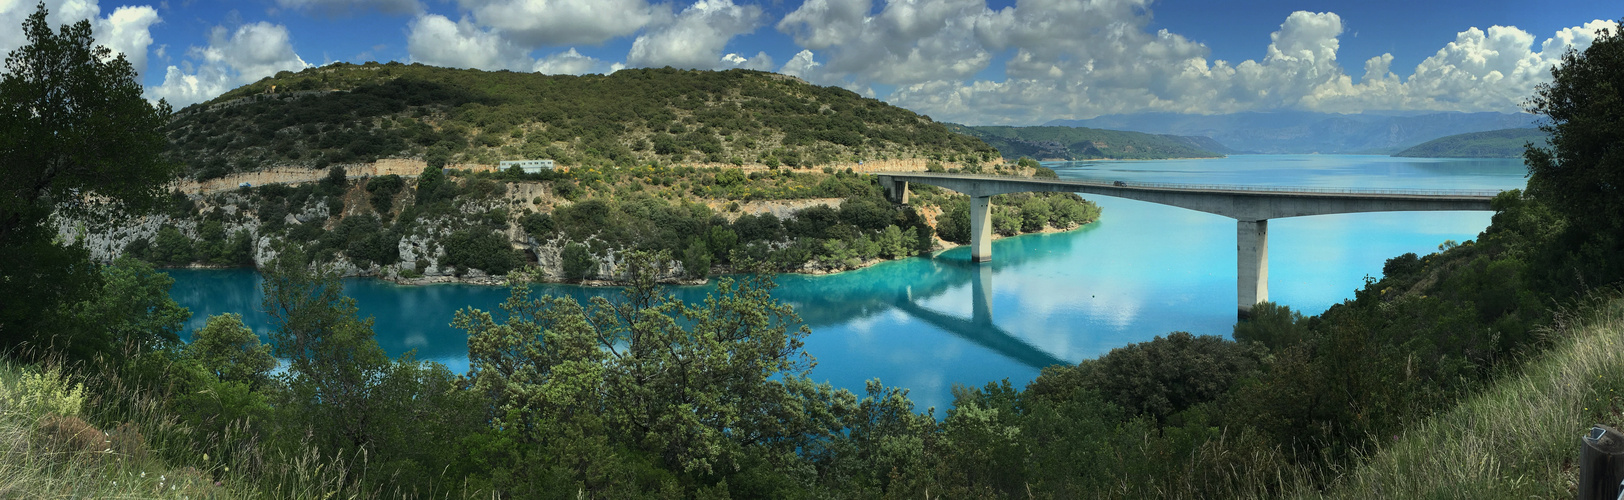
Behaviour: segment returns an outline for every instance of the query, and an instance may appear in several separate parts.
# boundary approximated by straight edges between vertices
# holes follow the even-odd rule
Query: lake
[[[1102,208],[1102,220],[1073,232],[1011,237],[994,242],[992,263],[970,264],[968,246],[829,276],[781,275],[774,296],[793,305],[813,333],[805,339],[806,349],[818,362],[811,377],[861,393],[866,380],[877,378],[888,385],[908,388],[917,405],[947,409],[953,384],[978,386],[1004,378],[1021,388],[1049,364],[1077,362],[1174,331],[1228,336],[1236,319],[1236,227],[1233,219],[1166,206],[1100,196],[1087,196]],[[1407,252],[1432,253],[1442,241],[1474,239],[1490,222],[1490,212],[1410,212],[1331,215],[1270,220],[1269,229],[1269,299],[1312,315],[1351,297],[1366,276],[1379,277],[1384,260]],[[1516,159],[1426,159],[1355,155],[1239,155],[1221,159],[1047,162],[1062,178],[1229,185],[1450,190],[1514,189],[1525,186],[1525,167]],[[371,279],[348,279],[345,293],[355,298],[362,314],[375,317],[378,342],[393,356],[415,349],[419,359],[439,361],[457,372],[467,371],[466,336],[449,326],[454,311],[468,306],[492,311],[506,298],[506,288],[461,285],[403,286]],[[170,270],[176,281],[171,296],[194,313],[188,328],[200,328],[208,315],[237,311],[262,337],[270,327],[260,308],[258,275],[251,270]],[[619,290],[545,284],[543,292],[583,299]],[[702,299],[710,287],[671,287],[684,301]]]

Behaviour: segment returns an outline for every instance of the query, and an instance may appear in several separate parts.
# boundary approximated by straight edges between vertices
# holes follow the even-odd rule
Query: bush
[[[394,197],[404,189],[405,185],[404,179],[397,175],[391,174],[369,180],[366,189],[371,193],[370,202],[373,208],[380,214],[387,214],[391,212]]]
[[[590,252],[585,246],[578,243],[568,243],[561,253],[562,269],[566,278],[573,280],[581,280],[593,277],[596,273],[597,265]]]
[[[481,270],[492,275],[505,275],[522,264],[522,258],[512,250],[505,237],[491,231],[479,229],[454,231],[444,239],[445,257],[442,263],[464,269],[471,268]]]
[[[192,240],[181,233],[175,226],[166,225],[161,227],[156,236],[154,245],[151,254],[152,260],[155,264],[167,266],[179,266],[191,263],[194,258],[194,245]]]

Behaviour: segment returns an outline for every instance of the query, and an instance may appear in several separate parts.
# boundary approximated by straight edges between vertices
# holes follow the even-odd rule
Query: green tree
[[[498,324],[491,314],[471,308],[457,313],[454,325],[469,332],[471,387],[490,398],[496,428],[518,430],[526,441],[573,446],[577,454],[548,454],[544,466],[563,467],[588,496],[599,496],[607,459],[592,460],[592,454],[621,448],[653,459],[660,468],[708,484],[755,466],[765,474],[797,462],[796,452],[820,445],[818,437],[831,438],[827,413],[833,390],[810,384],[805,378],[807,363],[800,339],[808,333],[790,308],[771,298],[771,274],[719,279],[714,292],[700,304],[689,305],[662,291],[655,280],[670,258],[663,254],[632,253],[624,264],[630,284],[616,301],[597,296],[585,307],[569,298],[531,298],[528,280],[535,272],[517,273],[509,299],[503,306],[507,322]]]
[[[712,254],[703,240],[695,238],[683,254],[682,262],[684,270],[691,278],[705,278],[709,276],[712,262]]]
[[[226,313],[209,317],[204,327],[193,334],[192,340],[186,347],[186,354],[196,361],[219,381],[246,383],[252,389],[263,387],[269,380],[271,370],[276,367],[277,361],[271,354],[271,346],[260,342],[259,337],[250,329],[242,323],[241,315],[234,313]]]
[[[582,280],[595,276],[598,266],[596,261],[586,246],[573,242],[566,245],[561,253],[562,271],[567,279],[576,280]]]
[[[374,339],[371,318],[359,319],[354,299],[344,296],[342,282],[334,270],[313,266],[298,247],[289,247],[263,269],[263,306],[276,328],[270,334],[273,355],[288,360],[286,383],[289,388],[287,410],[296,414],[294,420],[308,423],[317,432],[324,450],[354,449],[375,439],[379,402],[371,395],[376,384],[387,372],[391,364]]]
[[[0,263],[0,349],[52,334],[55,329],[46,311],[87,298],[97,287],[98,274],[84,250],[56,243],[54,230],[45,222],[53,213],[86,223],[91,231],[107,230],[132,215],[153,212],[165,202],[165,184],[176,177],[179,169],[158,156],[168,144],[159,130],[170,118],[170,108],[163,100],[154,105],[143,98],[136,71],[124,57],[94,43],[90,21],[82,21],[53,32],[46,21],[47,11],[43,3],[23,22],[22,33],[28,44],[8,54],[0,81],[0,163],[6,166],[0,178]]]
[[[148,263],[124,257],[101,269],[101,288],[91,299],[69,306],[66,323],[73,326],[72,332],[58,338],[58,346],[75,358],[89,359],[98,354],[113,355],[123,352],[128,348],[134,353],[167,350],[180,345],[179,333],[191,312],[179,305],[168,295],[174,280],[169,275],[156,271]]]
[[[1624,33],[1604,28],[1583,53],[1571,49],[1563,55],[1561,63],[1552,68],[1553,82],[1538,85],[1528,104],[1528,112],[1547,116],[1549,122],[1540,128],[1550,134],[1549,147],[1530,146],[1524,155],[1529,169],[1529,193],[1551,205],[1585,231],[1605,231],[1615,235],[1624,228],[1624,153],[1618,144],[1624,144],[1624,128],[1619,125],[1624,116],[1624,96],[1619,88],[1624,79]]]

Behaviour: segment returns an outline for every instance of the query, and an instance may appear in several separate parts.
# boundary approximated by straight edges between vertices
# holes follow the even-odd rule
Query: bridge
[[[970,196],[971,252],[972,262],[991,261],[991,197],[1000,194],[1023,192],[1074,192],[1116,197],[1173,206],[1227,217],[1237,220],[1237,269],[1238,311],[1244,319],[1256,303],[1267,301],[1267,221],[1279,218],[1349,213],[1396,211],[1491,211],[1490,201],[1499,191],[1451,191],[1395,189],[1340,189],[1254,186],[1202,185],[990,176],[986,175],[935,173],[880,173],[877,177],[892,202],[907,204],[909,196],[909,183],[927,184],[959,192]]]

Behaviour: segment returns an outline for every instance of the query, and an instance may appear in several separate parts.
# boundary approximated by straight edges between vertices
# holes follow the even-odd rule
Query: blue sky
[[[1585,48],[1617,7],[1613,2],[1408,1],[994,0],[683,0],[665,3],[642,0],[259,0],[236,2],[197,0],[120,3],[97,0],[49,0],[53,23],[93,18],[100,41],[127,54],[141,68],[149,96],[184,106],[274,73],[335,62],[393,61],[549,73],[606,73],[623,67],[670,66],[709,69],[742,67],[794,74],[814,83],[837,85],[945,120],[976,124],[1034,124],[1053,119],[1144,112],[1217,113],[1278,110],[1345,112],[1428,111],[1515,111],[1567,47]],[[0,22],[16,27],[35,5],[21,0],[0,0]],[[24,42],[15,30],[0,31],[0,49],[10,50]]]

